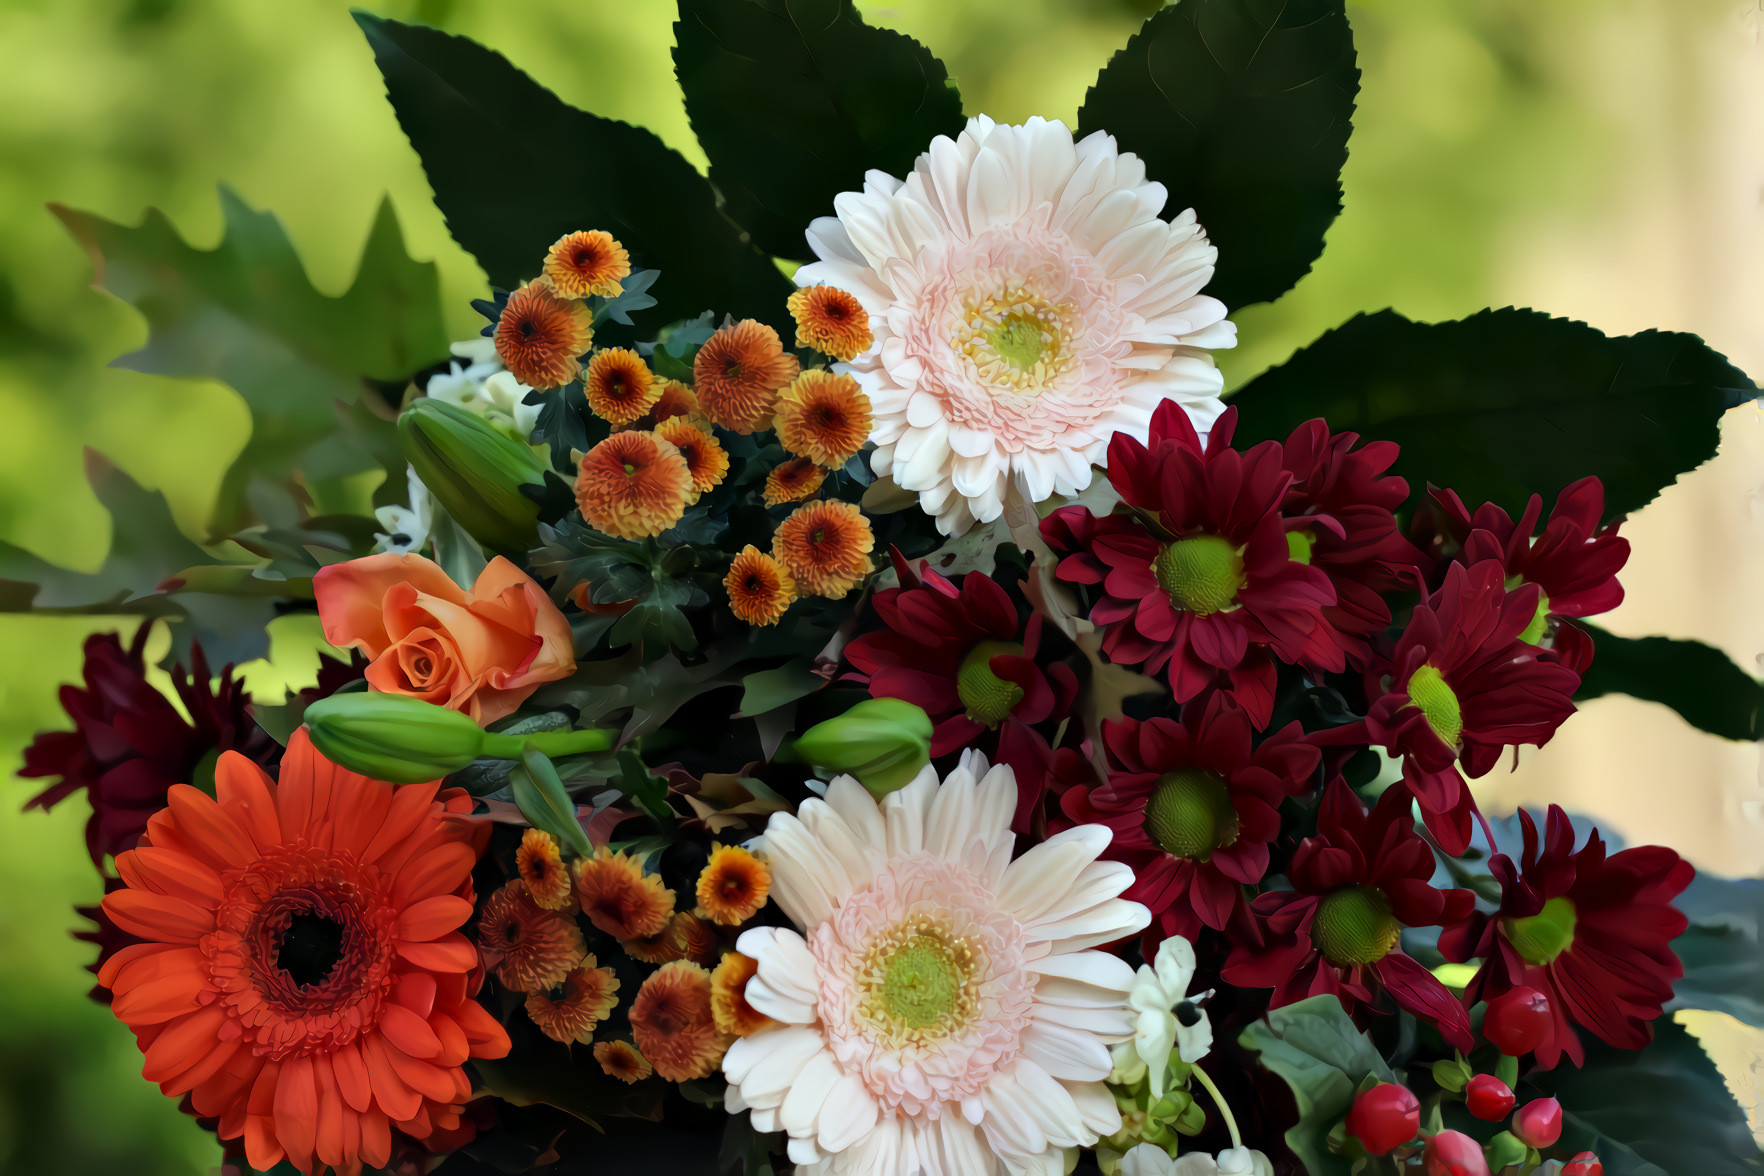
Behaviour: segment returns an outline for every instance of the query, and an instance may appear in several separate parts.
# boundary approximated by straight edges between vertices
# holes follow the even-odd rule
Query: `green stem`
[[[581,729],[539,732],[517,735],[484,732],[480,752],[482,756],[504,759],[519,759],[526,750],[531,749],[549,757],[559,757],[611,750],[618,733],[610,729]]]
[[[1192,1074],[1210,1094],[1225,1122],[1234,1148],[1242,1147],[1241,1136],[1233,1115],[1226,1101],[1208,1074],[1197,1065],[1193,1067]]]

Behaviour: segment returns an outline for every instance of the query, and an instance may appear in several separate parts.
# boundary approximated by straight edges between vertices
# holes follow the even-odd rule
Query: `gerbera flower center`
[[[1533,645],[1540,645],[1544,640],[1547,632],[1550,603],[1548,596],[1540,591],[1536,612],[1531,622],[1520,635],[1520,640]]]
[[[298,987],[311,987],[322,983],[343,956],[344,926],[337,920],[318,912],[307,910],[293,913],[275,951],[276,962]]]
[[[1545,965],[1553,962],[1572,945],[1577,921],[1577,912],[1572,900],[1563,895],[1547,899],[1540,913],[1532,916],[1502,920],[1506,937],[1521,957],[1531,965]]]
[[[1367,965],[1382,959],[1396,947],[1400,937],[1400,927],[1384,894],[1377,887],[1357,885],[1338,890],[1323,898],[1317,909],[1312,925],[1312,938],[1328,962],[1339,967]]]
[[[991,297],[983,297],[967,302],[951,342],[953,348],[972,362],[980,379],[995,391],[1034,396],[1045,390],[1071,364],[1069,341],[1074,334],[1074,308],[1068,304],[1051,302],[1020,286]]]
[[[1449,746],[1455,748],[1459,745],[1464,725],[1460,701],[1441,671],[1430,664],[1423,664],[1411,676],[1405,688],[1413,705],[1422,711],[1429,726],[1440,739]]]
[[[884,1041],[893,1046],[929,1044],[963,1031],[976,1017],[980,1002],[981,958],[971,940],[957,935],[931,917],[917,916],[896,924],[873,939],[857,973],[857,1007]]]
[[[1215,850],[1229,846],[1237,840],[1240,821],[1230,799],[1229,786],[1222,776],[1204,769],[1189,767],[1162,775],[1145,807],[1144,830],[1158,846],[1175,857],[1206,861]]]
[[[1225,538],[1214,535],[1201,535],[1177,540],[1162,549],[1153,564],[1154,575],[1175,608],[1207,616],[1237,607],[1237,594],[1246,582],[1241,552]]]
[[[1315,536],[1307,530],[1295,530],[1286,533],[1289,558],[1298,563],[1309,565],[1311,561],[1311,553],[1316,541]]]
[[[977,643],[960,664],[957,676],[957,693],[970,719],[989,727],[995,727],[1005,719],[1025,696],[1025,690],[1015,683],[1002,679],[992,671],[990,664],[992,658],[1000,655],[1023,656],[1024,648],[1021,644],[997,640],[988,640]]]

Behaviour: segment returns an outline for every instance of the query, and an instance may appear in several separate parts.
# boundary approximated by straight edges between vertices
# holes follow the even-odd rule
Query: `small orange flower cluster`
[[[627,251],[607,233],[596,230],[566,234],[550,247],[542,275],[511,293],[501,311],[494,332],[496,352],[506,368],[517,380],[534,388],[554,388],[569,382],[581,372],[580,358],[592,345],[592,314],[582,300],[591,296],[614,297],[632,271]]]

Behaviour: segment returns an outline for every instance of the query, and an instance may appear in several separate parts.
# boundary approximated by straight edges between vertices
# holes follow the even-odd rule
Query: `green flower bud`
[[[480,757],[518,759],[528,747],[555,756],[606,750],[612,745],[613,732],[595,729],[538,732],[517,736],[486,732],[466,715],[404,695],[367,691],[332,695],[308,705],[303,716],[314,747],[325,758],[353,772],[392,784],[409,784],[438,779],[466,767]]]
[[[544,485],[544,468],[537,454],[528,446],[507,437],[481,418],[450,403],[420,398],[402,413],[398,422],[399,443],[404,456],[446,512],[480,543],[499,552],[517,554],[526,550],[535,540],[539,503],[520,490],[523,485]]]
[[[824,771],[852,774],[874,794],[880,797],[907,785],[928,763],[933,726],[927,714],[916,705],[892,697],[862,700],[845,713],[811,727],[795,743],[795,754]]]

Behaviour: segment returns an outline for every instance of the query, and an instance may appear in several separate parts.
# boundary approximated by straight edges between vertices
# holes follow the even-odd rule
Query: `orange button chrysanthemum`
[[[875,544],[870,524],[856,505],[839,501],[818,501],[799,508],[781,523],[774,537],[773,554],[796,581],[799,592],[837,599],[847,595],[873,568],[868,554]]]
[[[554,243],[548,252],[544,270],[545,277],[566,297],[583,298],[590,296],[614,297],[622,292],[622,283],[632,272],[628,251],[610,234],[600,230],[586,230],[567,234]]]
[[[703,411],[718,425],[745,434],[769,425],[778,391],[796,379],[801,367],[796,357],[785,352],[775,329],[750,318],[722,327],[701,346],[694,359],[694,389]]]
[[[763,861],[744,847],[713,844],[709,858],[698,879],[696,893],[699,906],[712,921],[729,926],[738,925],[753,917],[766,900],[771,886],[770,872]]]
[[[645,980],[629,1012],[637,1048],[663,1078],[677,1083],[705,1077],[715,1069],[731,1041],[728,1035],[717,1028],[712,1010],[710,974],[701,965],[681,959],[664,965]]]
[[[651,432],[624,431],[605,438],[583,457],[575,485],[576,502],[585,520],[596,529],[619,538],[639,539],[659,534],[681,521],[691,492],[691,474],[678,448]]]
[[[566,384],[581,371],[579,356],[589,350],[592,340],[592,318],[583,304],[560,297],[544,279],[527,284],[511,293],[500,315],[494,335],[496,351],[506,368],[517,380],[534,388],[550,388]]]
[[[796,598],[796,584],[780,563],[770,555],[749,544],[734,559],[724,582],[733,615],[750,625],[767,626],[777,622]]]
[[[696,502],[701,496],[721,483],[730,469],[730,460],[726,451],[714,436],[685,417],[672,417],[664,421],[655,428],[656,436],[676,446],[685,461],[691,481],[690,502]]]
[[[773,426],[786,450],[828,469],[838,469],[859,452],[870,436],[872,425],[872,404],[853,377],[820,369],[806,371],[778,396]]]
[[[693,415],[701,411],[696,395],[690,387],[678,381],[658,377],[656,381],[657,397],[646,414],[631,425],[635,429],[654,429],[662,422],[673,418]]]
[[[124,887],[104,897],[103,910],[117,926],[146,942],[125,947],[104,964],[99,981],[115,993],[112,1010],[135,1034],[145,1056],[143,1075],[172,1097],[189,1093],[197,1115],[218,1119],[222,1139],[242,1139],[251,1167],[268,1171],[284,1159],[307,1173],[328,1166],[347,1173],[389,1162],[393,1127],[418,1140],[456,1129],[472,1086],[461,1068],[468,1058],[504,1057],[511,1045],[504,1028],[472,998],[479,953],[459,929],[473,914],[471,872],[482,846],[471,825],[448,817],[471,809],[466,794],[431,783],[399,787],[350,773],[319,757],[302,730],[291,738],[277,784],[242,754],[227,752],[216,765],[216,799],[189,785],[175,785],[137,848],[116,858]]]
[[[712,972],[712,1007],[715,1024],[720,1031],[730,1036],[743,1037],[775,1023],[773,1019],[753,1008],[746,999],[746,986],[758,972],[757,961],[737,951],[728,951]]]
[[[651,1065],[631,1043],[623,1040],[614,1040],[596,1044],[593,1049],[593,1055],[607,1075],[633,1085],[654,1073]]]
[[[797,457],[782,463],[768,473],[763,492],[766,506],[775,506],[808,498],[818,492],[826,477],[826,471],[807,458]]]
[[[843,290],[828,285],[813,285],[798,290],[789,297],[787,305],[798,326],[796,341],[798,346],[811,348],[838,360],[850,361],[873,344],[868,314],[855,296]]]
[[[596,352],[590,360],[584,380],[585,397],[592,412],[615,426],[624,426],[636,421],[651,409],[660,394],[655,378],[640,354],[628,348],[610,348]]]

